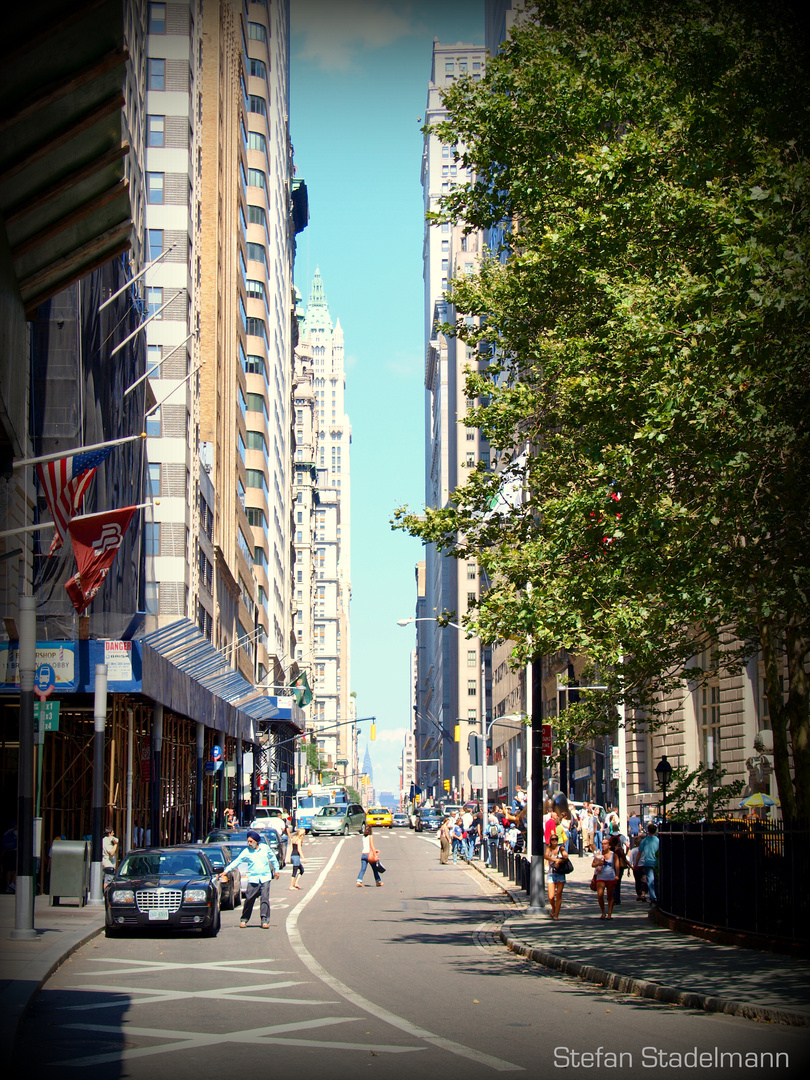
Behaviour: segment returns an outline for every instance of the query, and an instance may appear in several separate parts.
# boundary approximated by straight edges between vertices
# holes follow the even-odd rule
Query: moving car
[[[150,928],[197,929],[205,936],[216,936],[220,928],[220,882],[211,862],[201,848],[138,848],[127,855],[105,888],[105,935],[111,937],[125,930]]]
[[[361,832],[366,822],[366,814],[361,805],[348,803],[350,804],[333,804],[320,807],[312,818],[310,831],[313,836],[322,835],[348,835],[350,831]]]
[[[426,831],[437,831],[441,825],[443,817],[434,807],[421,807],[417,813],[414,827],[417,832]]]
[[[447,802],[442,804],[441,811],[445,817],[453,814],[462,812],[462,807],[458,804]]]
[[[393,828],[392,811],[386,807],[379,806],[369,808],[366,812],[366,823],[371,826]]]
[[[221,910],[232,910],[241,903],[242,890],[240,866],[228,871],[228,882],[221,885],[221,893],[220,904]],[[215,873],[220,874],[224,871],[225,866],[233,860],[242,849],[242,845],[211,844],[206,845],[204,853],[211,863]]]
[[[253,818],[249,827],[256,829],[262,828],[272,824],[276,827],[281,823],[281,828],[289,827],[290,823],[290,819],[286,811],[281,806],[258,806],[253,809]]]
[[[394,828],[410,827],[410,820],[408,815],[403,812],[395,812],[392,816],[392,824]]]

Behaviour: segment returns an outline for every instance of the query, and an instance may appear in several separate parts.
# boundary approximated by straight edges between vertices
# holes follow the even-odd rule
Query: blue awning
[[[248,741],[255,741],[255,723],[271,720],[293,723],[303,731],[304,713],[293,703],[265,695],[225,662],[223,657],[191,621],[183,619],[139,639],[143,647],[142,693],[178,713],[225,734]]]

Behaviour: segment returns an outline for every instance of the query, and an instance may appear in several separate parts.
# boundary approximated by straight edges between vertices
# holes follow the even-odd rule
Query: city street
[[[511,902],[466,864],[439,866],[436,840],[403,830],[375,834],[387,871],[382,888],[375,888],[370,870],[363,890],[356,888],[360,838],[306,840],[306,870],[301,891],[289,892],[289,868],[272,887],[271,930],[260,930],[257,908],[247,929],[239,930],[240,910],[224,913],[219,937],[141,935],[109,940],[100,936],[73,955],[46,984],[27,1015],[12,1076],[35,1078],[80,1068],[97,1080],[128,1076],[152,1080],[263,1075],[344,1080],[361,1074],[387,1078],[440,1077],[444,1080],[474,1080],[512,1071],[536,1078],[614,1073],[623,1077],[713,1075],[717,1077],[804,1075],[806,1030],[692,1011],[608,991],[549,971],[509,953],[494,935]],[[744,1067],[719,1065],[723,1053],[744,1054]]]

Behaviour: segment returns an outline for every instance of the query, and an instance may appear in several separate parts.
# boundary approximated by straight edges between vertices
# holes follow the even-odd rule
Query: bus
[[[320,807],[332,804],[346,804],[350,801],[345,788],[341,786],[329,785],[316,785],[312,784],[299,789],[296,794],[295,801],[295,814],[297,827],[309,832],[311,827],[312,818]]]

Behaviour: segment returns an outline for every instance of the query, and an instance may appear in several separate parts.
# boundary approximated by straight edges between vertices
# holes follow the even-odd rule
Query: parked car
[[[241,868],[237,867],[228,871],[228,882],[221,885],[221,895],[220,904],[221,910],[232,910],[241,904],[242,891],[241,876]],[[243,845],[207,844],[205,848],[205,853],[215,872],[221,874],[225,867],[229,863],[240,853]]]
[[[382,827],[393,828],[392,811],[386,807],[379,806],[369,808],[366,812],[366,823],[374,827]]]
[[[225,844],[234,849],[234,857],[247,846],[247,830],[216,829],[209,833],[205,840],[205,844]],[[270,828],[263,830],[256,830],[263,839],[272,849],[279,863],[280,868],[285,867],[285,845],[281,843],[278,833]],[[242,893],[245,891],[245,882],[243,877]]]
[[[444,816],[448,816],[455,813],[461,812],[462,807],[458,804],[447,802],[442,804],[441,811]]]
[[[210,861],[202,848],[169,848],[135,849],[125,857],[108,883],[104,893],[105,909],[105,935],[111,937],[125,930],[155,928],[200,930],[204,936],[216,936],[220,928],[220,881]]]
[[[416,816],[415,829],[417,832],[426,831],[437,831],[441,825],[443,817],[435,807],[421,807]]]
[[[312,836],[341,834],[346,836],[352,831],[361,832],[366,822],[366,814],[361,805],[348,803],[350,804],[331,804],[319,808],[313,817],[310,831]]]
[[[292,820],[285,809],[279,806],[258,806],[253,809],[253,818],[250,825],[251,828],[257,829],[271,825],[278,828],[279,822],[283,823],[282,828],[289,828]]]
[[[392,824],[394,828],[398,828],[409,827],[410,823],[409,816],[403,812],[396,812],[392,814]]]

